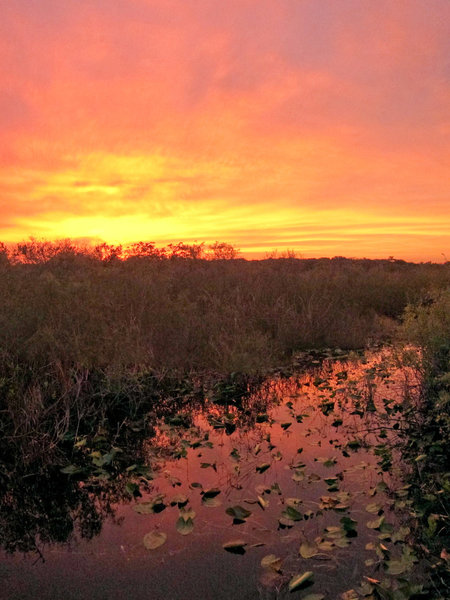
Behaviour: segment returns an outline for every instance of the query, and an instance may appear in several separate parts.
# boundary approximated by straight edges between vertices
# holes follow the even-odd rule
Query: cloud
[[[422,1],[316,0],[230,0],[226,3],[204,0],[185,3],[172,0],[94,0],[86,4],[73,0],[17,0],[6,5],[0,28],[1,75],[0,80],[0,216],[0,237],[19,238],[40,231],[49,236],[90,235],[113,239],[119,231],[126,239],[143,232],[137,221],[145,222],[151,239],[172,234],[180,239],[195,235],[244,242],[244,231],[259,229],[257,248],[284,242],[283,230],[292,244],[311,243],[288,229],[290,224],[300,222],[303,216],[328,212],[326,225],[318,218],[313,223],[325,253],[334,239],[331,225],[353,213],[370,214],[375,225],[389,216],[410,225],[409,217],[423,218],[437,242],[433,257],[442,243],[432,223],[450,231],[450,215],[446,185],[450,152],[448,108],[450,92],[447,46],[450,33],[450,4],[444,0]],[[398,252],[411,252],[411,244],[397,230],[379,235],[391,235]],[[340,241],[354,255],[364,248],[356,237]],[[278,222],[278,234],[269,235],[264,222]],[[367,228],[365,234],[377,239],[375,230]]]

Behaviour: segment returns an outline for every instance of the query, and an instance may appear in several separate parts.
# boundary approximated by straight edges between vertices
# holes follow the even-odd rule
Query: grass
[[[65,432],[77,430],[80,423],[89,423],[90,416],[123,407],[124,412],[136,413],[138,404],[160,403],[162,397],[176,397],[185,384],[199,376],[226,380],[242,372],[244,378],[264,374],[274,368],[289,364],[295,354],[305,349],[333,347],[356,349],[392,336],[406,306],[450,285],[450,264],[415,264],[392,260],[376,261],[338,258],[310,260],[287,258],[247,261],[236,258],[236,252],[230,245],[217,243],[208,249],[201,245],[176,244],[159,250],[152,244],[137,244],[127,249],[104,245],[82,249],[67,241],[60,243],[31,241],[11,248],[0,245],[0,429],[4,440],[30,440],[29,447],[21,442],[22,454],[29,460],[44,449],[51,453]]]

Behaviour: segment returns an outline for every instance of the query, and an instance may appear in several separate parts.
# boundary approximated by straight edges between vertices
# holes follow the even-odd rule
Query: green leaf
[[[83,472],[81,471],[83,470],[79,467],[75,465],[69,465],[59,470],[61,473],[71,475],[79,473]]]
[[[242,521],[249,517],[252,513],[248,510],[243,507],[236,505],[237,506],[227,508],[225,512],[229,515],[233,517],[235,519],[239,521]]]
[[[313,578],[314,575],[312,571],[307,571],[302,574],[298,574],[293,576],[289,583],[289,591],[292,592],[302,587],[306,582],[310,582]]]
[[[143,539],[144,546],[149,550],[153,550],[163,545],[167,539],[167,535],[163,532],[153,531],[146,534]]]
[[[298,521],[302,520],[302,514],[293,507],[291,506],[287,506],[282,512],[282,517],[291,521]]]

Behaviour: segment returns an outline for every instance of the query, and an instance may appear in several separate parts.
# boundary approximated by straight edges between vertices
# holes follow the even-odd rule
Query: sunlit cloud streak
[[[448,185],[450,170],[450,73],[447,53],[450,36],[450,5],[446,0],[381,2],[359,0],[307,1],[231,0],[226,3],[204,0],[190,2],[145,0],[95,1],[19,0],[1,3],[3,17],[0,27],[0,240],[17,241],[30,235],[53,238],[96,238],[117,243],[145,239],[157,242],[222,240],[234,243],[249,257],[289,247],[304,255],[393,256],[416,260],[442,260],[442,253],[450,254],[450,203]]]

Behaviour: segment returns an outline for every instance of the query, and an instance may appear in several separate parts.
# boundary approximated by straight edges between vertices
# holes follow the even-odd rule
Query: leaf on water
[[[217,507],[222,505],[222,503],[220,499],[216,497],[207,497],[203,496],[202,499],[202,504],[207,507]]]
[[[133,506],[133,510],[140,514],[149,514],[162,512],[166,507],[164,501],[164,496],[165,495],[161,494],[148,501],[141,502]]]
[[[361,447],[361,443],[360,440],[354,439],[355,440],[351,440],[346,444],[347,448],[349,448],[353,450],[356,450],[360,448]]]
[[[298,574],[293,576],[289,583],[289,591],[292,592],[302,587],[306,583],[312,581],[314,575],[312,571],[308,571],[302,574]]]
[[[270,468],[270,464],[268,463],[264,463],[256,467],[256,471],[260,473],[260,474],[265,472],[266,470]]]
[[[182,494],[178,494],[172,498],[170,502],[171,506],[180,505],[178,506],[183,506],[187,504],[188,500],[187,496],[186,496]]]
[[[196,512],[191,508],[186,508],[182,507],[179,512],[179,516],[183,518],[184,520],[193,519],[196,517]]]
[[[380,519],[373,520],[366,523],[367,527],[371,529],[380,529],[383,524],[385,520],[385,519],[384,515],[383,515],[378,518]]]
[[[269,502],[265,500],[262,496],[258,496],[258,497],[257,501],[260,506],[264,511],[269,504]]]
[[[252,513],[248,510],[243,507],[236,505],[237,506],[227,508],[225,512],[229,515],[233,517],[235,519],[239,521],[242,521],[249,517]]]
[[[201,494],[203,497],[204,498],[213,498],[220,494],[221,492],[221,490],[217,488],[208,488],[201,492]]]
[[[210,463],[202,462],[200,465],[200,466],[202,469],[211,468],[215,471],[217,471],[217,468],[216,463]]]
[[[282,517],[291,521],[298,521],[302,520],[302,514],[293,507],[292,506],[288,506],[283,510],[282,515]]]
[[[265,556],[261,559],[261,563],[260,563],[263,568],[271,569],[277,572],[281,572],[281,566],[282,562],[280,558],[272,554],[270,554]]]
[[[283,517],[280,517],[278,521],[279,523],[279,527],[283,529],[286,528],[291,528],[293,527],[293,523],[290,520]]]
[[[328,540],[323,540],[318,543],[318,547],[320,550],[325,552],[332,551],[334,547],[334,543]]]
[[[153,509],[153,502],[149,501],[151,502],[142,502],[133,506],[133,510],[139,514],[150,514],[154,512]]]
[[[337,460],[334,458],[318,458],[317,461],[322,463],[324,466],[329,468],[333,466],[337,463]]]
[[[143,539],[144,546],[149,550],[153,550],[163,545],[167,539],[167,535],[163,532],[153,531],[146,534]]]
[[[192,482],[194,483],[191,483],[189,487],[192,489],[194,488],[198,488],[202,489],[203,487],[201,483],[197,482]]]
[[[230,453],[230,457],[235,461],[237,462],[241,460],[241,457],[237,448],[233,448],[233,449]]]
[[[342,525],[342,527],[347,537],[356,537],[357,533],[357,521],[356,521],[351,518],[347,516],[340,518],[340,522]]]
[[[81,468],[76,466],[77,465],[69,465],[59,470],[61,473],[71,475],[79,473],[83,472]]]
[[[231,553],[240,554],[244,554],[245,552],[245,547],[248,543],[243,540],[239,539],[235,540],[232,540],[225,543],[224,543],[222,547],[227,551]]]
[[[304,480],[305,478],[305,472],[301,470],[296,470],[292,476],[292,480],[296,482],[300,482]]]
[[[383,511],[382,506],[376,503],[371,503],[365,506],[366,510],[366,511],[373,514],[381,514],[379,513]]]
[[[283,494],[280,488],[278,483],[275,483],[271,485],[271,490],[279,495]]]
[[[299,552],[299,553],[303,558],[308,559],[313,557],[318,554],[318,548],[316,544],[314,543],[307,542],[303,542],[300,547]]]
[[[186,535],[190,534],[193,530],[194,526],[193,518],[189,518],[185,519],[184,516],[180,516],[176,523],[176,528],[178,532],[182,535]]]

